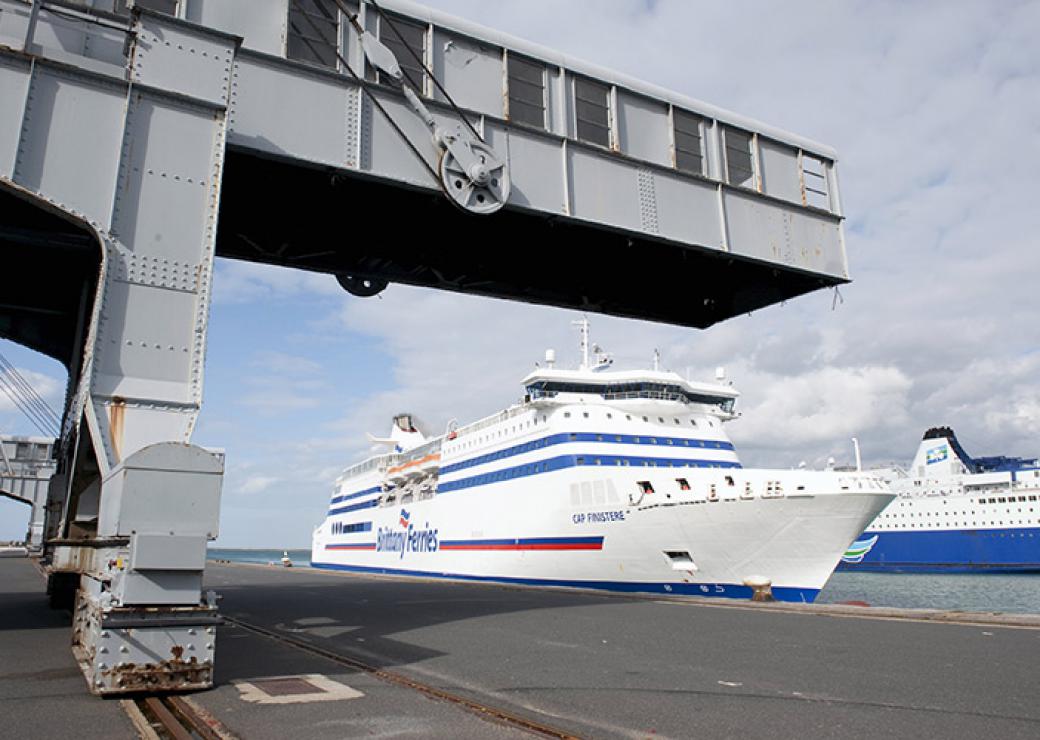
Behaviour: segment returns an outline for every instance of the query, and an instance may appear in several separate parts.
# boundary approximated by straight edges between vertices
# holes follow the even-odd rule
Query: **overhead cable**
[[[60,418],[13,365],[0,352],[0,388],[12,401],[15,405],[43,435],[57,437],[60,430]]]
[[[38,412],[55,426],[60,426],[60,417],[46,402],[10,361],[0,353],[0,369],[5,370],[13,381],[21,390],[25,397]]]

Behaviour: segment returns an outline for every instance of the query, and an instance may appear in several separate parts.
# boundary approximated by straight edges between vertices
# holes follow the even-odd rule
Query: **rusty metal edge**
[[[185,696],[167,696],[166,701],[182,719],[189,723],[194,730],[206,740],[240,740],[238,736],[234,733],[215,716],[189,697]]]
[[[129,717],[130,721],[141,740],[160,740],[158,735],[152,727],[135,702],[129,699],[120,699],[119,703],[121,707]]]
[[[174,740],[193,740],[185,725],[180,721],[158,696],[148,696],[141,699],[136,700],[139,708],[147,708],[155,717]]]

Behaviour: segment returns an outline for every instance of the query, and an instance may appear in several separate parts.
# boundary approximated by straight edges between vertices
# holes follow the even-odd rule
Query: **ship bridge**
[[[0,239],[6,279],[0,306],[0,335],[55,357],[70,369],[70,392],[49,495],[47,534],[54,594],[81,586],[77,642],[92,656],[121,646],[99,643],[115,613],[170,607],[163,629],[142,629],[125,665],[149,666],[148,671],[87,669],[98,693],[140,690],[145,676],[163,676],[163,687],[188,688],[209,683],[213,655],[199,656],[200,668],[151,665],[215,613],[200,594],[206,540],[216,536],[223,458],[189,444],[200,404],[215,255],[334,274],[347,291],[366,297],[396,282],[701,327],[848,279],[834,151],[822,145],[690,98],[400,0],[0,0]]]

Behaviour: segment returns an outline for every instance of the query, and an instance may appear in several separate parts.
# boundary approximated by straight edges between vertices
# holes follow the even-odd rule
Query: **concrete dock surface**
[[[0,558],[0,738],[46,738],[56,740],[86,740],[136,737],[133,726],[119,702],[101,701],[91,695],[71,651],[71,615],[49,609],[44,579],[30,560],[23,558]]]
[[[831,738],[870,737],[959,738],[1040,738],[1040,617],[950,615],[843,607],[791,608],[784,605],[721,604],[473,584],[378,578],[320,571],[209,564],[206,585],[222,594],[221,611],[232,620],[218,634],[216,688],[191,697],[240,738],[457,737],[520,737],[526,733],[467,708],[379,678],[372,671],[382,670],[579,737]],[[90,698],[68,652],[68,625],[46,609],[42,581],[26,560],[0,562],[2,610],[0,637],[0,707],[19,706],[17,738],[60,736],[32,732],[31,718],[49,715],[51,706],[85,706],[87,727],[96,713],[98,736],[120,737],[132,732],[113,702]],[[275,701],[253,702],[264,679],[279,676],[325,676],[334,699],[322,702],[297,689]],[[46,679],[27,675],[45,661],[65,671],[60,693],[43,690]],[[50,636],[32,651],[21,651],[22,631]],[[356,660],[353,668],[316,652]],[[264,631],[289,638],[289,644],[264,635]],[[12,573],[22,579],[12,597]],[[15,728],[4,721],[0,735]]]

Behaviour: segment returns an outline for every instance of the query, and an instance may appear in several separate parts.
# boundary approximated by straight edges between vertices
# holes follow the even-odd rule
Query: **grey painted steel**
[[[32,551],[39,551],[43,544],[49,482],[56,469],[56,462],[53,455],[55,440],[50,438],[0,435],[0,495],[28,504],[31,508],[25,542]]]
[[[51,490],[62,506],[61,520],[50,529],[77,542],[58,542],[49,552],[54,572],[81,573],[74,639],[93,689],[101,694],[155,688],[202,688],[212,681],[212,648],[199,650],[193,633],[215,608],[200,601],[205,542],[216,536],[223,458],[189,444],[201,402],[203,362],[232,69],[238,38],[148,12],[128,18],[82,14],[64,7],[42,5],[26,47],[32,53],[0,52],[0,88],[18,110],[0,132],[0,187],[71,214],[91,231],[101,250],[100,277],[64,430],[65,469]],[[101,627],[108,614],[124,611],[173,615],[184,627],[139,627],[125,640]],[[0,43],[30,23],[30,7],[7,0],[0,4]]]
[[[181,0],[175,17],[147,11],[117,14],[111,1],[39,2],[0,0],[0,200],[5,210],[0,237],[22,269],[52,256],[76,275],[56,314],[79,318],[50,325],[0,315],[0,331],[61,359],[70,368],[70,391],[43,528],[54,573],[79,575],[75,639],[92,685],[100,693],[207,685],[212,675],[212,648],[199,652],[196,631],[211,622],[215,607],[201,596],[201,552],[216,532],[223,458],[190,444],[200,405],[217,223],[255,215],[261,195],[289,182],[255,183],[221,196],[233,156],[249,180],[249,166],[286,167],[334,207],[320,215],[366,207],[350,198],[336,201],[338,181],[377,200],[383,213],[397,213],[396,197],[418,211],[447,185],[453,166],[436,131],[473,131],[510,172],[501,213],[448,228],[468,230],[464,245],[504,244],[502,230],[551,229],[576,243],[600,235],[599,252],[567,254],[574,264],[559,284],[528,285],[515,260],[464,251],[447,254],[445,263],[414,265],[413,244],[388,245],[382,269],[364,254],[347,255],[352,262],[295,261],[297,254],[281,262],[338,273],[346,286],[389,279],[703,325],[848,278],[834,152],[826,146],[402,0],[384,0],[386,9],[424,29],[423,62],[444,85],[445,95],[424,73],[418,107],[393,86],[371,83],[359,40],[340,17],[334,69],[287,59],[289,0]],[[635,266],[623,264],[635,243],[646,265],[662,270],[651,254],[664,255],[698,284],[691,302],[649,308],[627,282]],[[508,119],[510,54],[544,67],[545,127],[521,125]],[[578,141],[577,79],[605,92],[608,146]],[[677,110],[700,117],[703,175],[676,168],[674,118]],[[721,129],[740,129],[750,144],[750,188],[725,183]],[[618,264],[610,298],[568,281],[597,274],[582,264],[605,254]],[[391,29],[372,2],[359,3],[359,24],[378,38]],[[133,646],[103,626],[116,613],[126,624],[142,618],[149,626],[133,628]],[[754,275],[752,286],[726,285],[708,295],[716,275]],[[234,234],[224,253],[245,259],[250,234]],[[290,206],[279,226],[309,236]],[[56,313],[44,298],[38,314]],[[778,274],[792,281],[780,291]],[[360,265],[355,276],[341,265]]]

